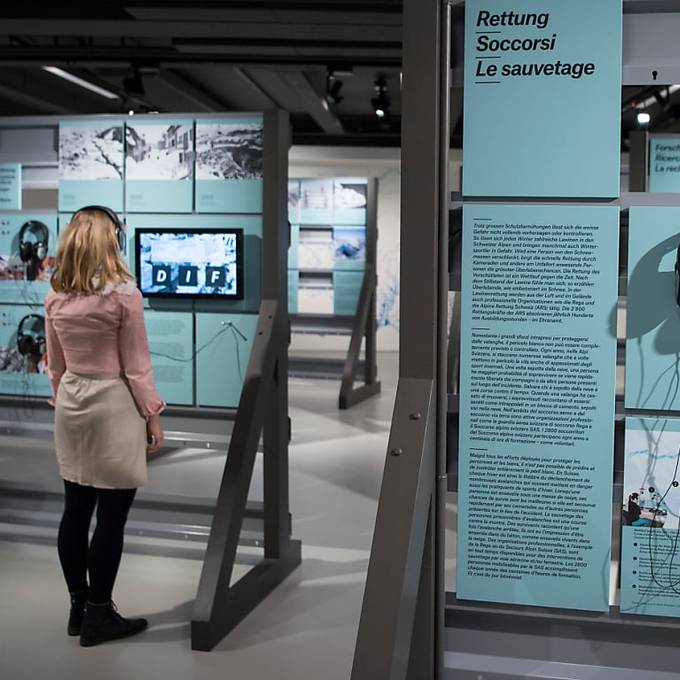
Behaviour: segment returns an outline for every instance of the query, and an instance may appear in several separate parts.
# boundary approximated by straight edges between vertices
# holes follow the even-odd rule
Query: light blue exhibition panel
[[[301,179],[291,179],[288,183],[288,219],[290,223],[295,224],[299,223],[300,217],[301,189]]]
[[[125,208],[126,212],[172,213],[190,213],[193,209],[194,187],[194,121],[190,119],[129,119],[125,126]]]
[[[17,163],[0,163],[0,211],[11,210],[20,210],[22,206],[22,172],[21,164]]]
[[[337,225],[366,225],[367,217],[367,196],[368,182],[367,178],[335,178],[334,183],[334,204],[333,223]]]
[[[213,228],[239,228],[244,230],[244,299],[236,301],[204,301],[203,304],[210,304],[212,309],[218,304],[223,311],[258,311],[261,298],[261,260],[262,238],[262,215],[217,215],[203,214],[181,215],[146,214],[126,214],[125,219],[128,236],[127,243],[127,259],[132,271],[136,276],[135,268],[136,228],[167,228],[190,229]],[[184,308],[192,302],[185,300],[169,301],[164,299],[163,302],[154,302],[153,306],[175,304]]]
[[[626,425],[623,503],[621,510],[622,528],[620,609],[622,614],[679,617],[680,613],[680,543],[678,518],[680,514],[680,478],[678,464],[680,456],[680,419],[626,418]]]
[[[568,1],[518,0],[509,6],[507,0],[467,0],[466,5],[465,53],[464,152],[463,193],[467,196],[532,197],[619,197],[620,133],[622,0],[572,0]]]
[[[51,391],[44,361],[25,356],[20,353],[18,347],[18,332],[22,319],[32,314],[36,314],[44,320],[44,310],[40,307],[34,307],[23,305],[0,305],[0,393],[27,398],[41,396],[49,397]],[[24,331],[28,331],[37,340],[44,325],[38,321],[25,324]]]
[[[297,314],[298,304],[299,271],[290,269],[288,271],[288,310],[289,314]]]
[[[333,222],[333,207],[334,181],[331,179],[301,179],[299,222],[302,225],[331,225]]]
[[[71,213],[86,205],[104,205],[116,211],[123,211],[124,187],[124,126],[122,120],[106,120],[93,118],[88,120],[65,120],[59,124],[59,177],[58,210]]]
[[[290,229],[290,244],[288,252],[288,269],[298,269],[299,257],[300,235],[300,227],[296,224],[291,224]]]
[[[355,315],[364,275],[363,271],[333,271],[333,295],[334,313],[337,315]]]
[[[668,410],[680,410],[680,388],[678,374],[680,370],[680,310],[675,297],[675,268],[677,248],[680,244],[680,208],[668,207],[632,207],[629,212],[628,277],[626,327],[625,404],[627,408]]]
[[[196,399],[198,406],[234,408],[238,406],[258,319],[257,314],[206,314],[198,313],[196,317]]]
[[[155,382],[162,399],[168,404],[181,405],[194,405],[194,371],[193,314],[189,313],[145,310],[145,322]]]
[[[50,290],[50,279],[55,263],[54,257],[57,241],[57,215],[53,213],[26,213],[0,214],[0,302],[10,302],[41,306],[45,296]],[[37,253],[38,244],[42,244],[45,250],[43,258],[30,256],[26,262],[21,257],[21,243],[24,243],[24,253],[28,256],[27,246]]]
[[[618,289],[619,208],[606,206],[467,205],[463,213],[463,239],[458,540],[456,590],[460,599],[597,611],[608,611],[611,537],[611,485],[613,462],[616,367],[616,312]]]
[[[334,270],[339,271],[364,271],[366,264],[366,228],[363,226],[333,226]]]
[[[654,137],[649,140],[649,192],[674,193],[680,192],[680,135],[664,137]]]
[[[222,213],[262,213],[263,162],[263,116],[250,117],[224,117],[212,119],[201,119],[196,122],[196,152],[195,175],[196,208],[197,212]]]

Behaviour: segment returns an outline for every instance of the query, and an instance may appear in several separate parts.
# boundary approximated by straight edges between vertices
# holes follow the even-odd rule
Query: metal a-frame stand
[[[287,254],[288,242],[287,207],[287,173],[290,132],[287,113],[267,110],[264,115],[264,158],[262,280],[263,295],[256,332],[233,430],[193,612],[191,628],[193,650],[209,651],[298,566],[301,560],[301,543],[291,539],[289,511],[288,467],[289,422],[288,417],[288,373]],[[264,445],[264,559],[233,585],[231,579],[259,442],[262,434]]]
[[[443,572],[443,505],[446,491],[445,456],[447,404],[446,385],[446,344],[448,204],[448,114],[449,6],[437,0],[404,0],[401,226],[401,319],[399,380],[352,673],[352,680],[427,680],[439,676],[443,661],[442,646],[444,593]],[[426,105],[422,102],[438,102],[438,106]]]

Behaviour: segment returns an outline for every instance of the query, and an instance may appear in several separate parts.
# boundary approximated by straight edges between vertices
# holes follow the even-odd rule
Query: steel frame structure
[[[351,680],[424,680],[450,678],[457,680],[503,680],[565,678],[580,680],[623,680],[643,673],[646,680],[673,680],[680,656],[676,645],[678,621],[653,617],[622,617],[615,608],[601,616],[581,612],[457,601],[454,593],[444,593],[442,528],[445,516],[447,425],[452,445],[457,445],[460,292],[456,292],[447,354],[447,291],[460,291],[458,271],[449,272],[449,211],[455,207],[450,201],[447,188],[450,87],[460,83],[461,64],[451,64],[451,10],[455,5],[457,21],[462,15],[462,0],[404,0],[404,30],[402,154],[402,240],[401,285],[401,310],[400,373]],[[677,6],[663,0],[624,0],[624,84],[646,84],[660,75],[679,73],[680,52],[671,59],[654,41],[654,30],[670,16],[649,18],[651,14],[677,12]],[[612,203],[625,208],[631,205],[680,205],[680,196],[627,195]],[[631,189],[645,191],[640,181],[643,170],[631,167]],[[463,35],[459,24],[453,35]],[[458,44],[454,54],[463,54]]]

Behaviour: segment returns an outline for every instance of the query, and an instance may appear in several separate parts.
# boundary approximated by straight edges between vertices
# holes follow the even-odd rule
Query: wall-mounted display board
[[[21,164],[17,163],[0,163],[0,211],[11,210],[21,210],[22,204],[22,177]]]
[[[27,213],[0,213],[0,302],[11,302],[42,306],[43,301],[50,288],[49,282],[55,262],[54,256],[57,239],[57,215],[53,213]]]
[[[191,214],[187,215],[177,214],[172,215],[156,214],[126,214],[125,218],[128,236],[127,253],[128,262],[134,274],[138,275],[135,266],[135,254],[137,247],[136,229],[162,229],[166,228],[187,230],[216,229],[239,229],[243,231],[243,299],[237,300],[204,301],[216,311],[257,311],[260,305],[261,287],[262,215],[223,215]],[[170,301],[183,310],[192,310],[192,301]],[[154,306],[148,300],[144,302],[148,306]]]
[[[517,0],[509,5],[507,0],[467,0],[465,23],[465,108],[463,193],[467,196],[530,197],[619,197],[622,0],[570,0],[566,2],[538,0]]]
[[[673,193],[680,192],[680,135],[672,136],[652,136],[649,141],[649,163],[648,190],[652,192]]]
[[[608,611],[616,352],[615,313],[618,295],[618,263],[612,253],[618,252],[619,209],[606,206],[469,205],[464,206],[460,403],[459,494],[457,572],[457,596],[464,599],[599,611]]]
[[[366,262],[366,230],[364,226],[357,227],[345,226],[334,226],[333,230],[334,270],[348,270],[355,271],[364,269]]]
[[[124,126],[122,121],[106,119],[63,120],[59,125],[59,181],[58,210],[71,213],[86,205],[105,205],[116,211],[122,211],[124,198]]]
[[[620,608],[622,613],[629,614],[680,617],[680,419],[650,418],[626,418],[624,486],[622,507],[621,592]]]
[[[147,310],[145,314],[145,322],[153,368],[154,380],[162,398],[167,404],[182,405],[194,405],[194,343],[193,314],[183,312],[167,312]]]
[[[45,323],[43,309],[24,305],[0,305],[0,393],[13,395],[21,398],[44,397],[52,394],[43,358],[45,347]]]
[[[238,406],[243,382],[257,325],[258,318],[256,314],[200,314],[196,315],[196,401],[199,406],[234,408]]]
[[[194,145],[194,121],[190,119],[160,119],[154,118],[127,120],[125,127],[125,210],[131,212],[171,213],[193,212]]]
[[[263,141],[263,125],[262,116],[246,118],[201,119],[196,122],[196,155],[195,176],[196,208],[197,212],[222,213],[262,213]]]
[[[680,243],[680,207],[631,207],[629,213],[627,308],[626,317],[626,347],[625,404],[626,408],[665,410],[680,410],[680,300],[678,296],[676,265]]]
[[[365,225],[367,217],[366,211],[367,203],[367,178],[339,178],[334,180],[333,199],[333,223],[339,225]]]

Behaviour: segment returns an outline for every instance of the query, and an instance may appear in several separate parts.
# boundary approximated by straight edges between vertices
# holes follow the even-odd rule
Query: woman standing
[[[58,553],[71,598],[68,635],[80,635],[80,645],[87,646],[140,633],[147,625],[146,619],[126,619],[118,614],[111,598],[123,548],[124,526],[137,489],[146,482],[146,453],[158,451],[164,441],[159,416],[165,406],[154,385],[144,322],[142,297],[122,257],[123,227],[114,212],[99,205],[80,209],[60,236],[51,291],[45,300],[46,316],[47,361],[55,411],[55,445],[60,474],[65,485],[65,505],[58,536]],[[88,545],[89,526],[96,506],[98,524]]]

